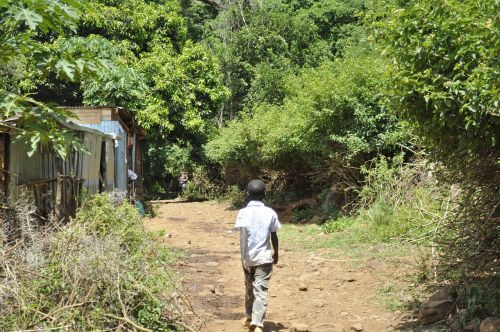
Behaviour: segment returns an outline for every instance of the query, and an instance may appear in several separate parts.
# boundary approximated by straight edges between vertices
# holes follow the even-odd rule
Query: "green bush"
[[[240,208],[244,207],[246,200],[246,195],[245,191],[240,190],[238,186],[234,185],[228,188],[225,193],[223,199],[229,203],[231,207],[236,208]]]
[[[192,201],[206,200],[217,199],[221,194],[221,187],[215,183],[213,181],[209,176],[207,170],[201,166],[196,166],[190,178],[187,182],[186,186],[181,193],[181,197],[187,200]]]
[[[181,309],[170,300],[174,288],[168,272],[172,256],[154,237],[143,229],[141,220],[135,208],[131,205],[106,195],[97,195],[86,200],[74,219],[58,230],[44,229],[32,230],[28,240],[12,247],[0,247],[4,255],[0,267],[0,330],[47,329],[61,328],[74,331],[107,330],[123,325],[135,330],[137,326],[157,331],[175,331],[177,323],[182,321]]]
[[[341,216],[340,218],[334,219],[329,220],[322,225],[322,228],[323,232],[328,233],[342,232],[343,231],[353,224],[354,220],[355,219],[347,216]]]
[[[381,93],[387,81],[383,74],[387,65],[383,59],[371,50],[359,46],[346,50],[344,58],[325,62],[316,68],[303,69],[299,74],[287,76],[287,96],[282,105],[260,104],[253,109],[251,115],[245,115],[223,127],[217,135],[206,145],[205,150],[210,159],[224,166],[251,168],[258,172],[281,172],[287,178],[306,183],[304,174],[319,173],[323,176],[323,183],[331,181],[341,167],[362,166],[367,159],[373,158],[377,153],[392,153],[394,142],[399,140],[407,132],[395,117],[384,106],[384,99]],[[330,160],[339,160],[340,166],[336,167]]]
[[[366,178],[365,183],[359,191],[359,204],[353,216],[341,216],[327,221],[322,227],[326,233],[344,231],[349,233],[358,240],[376,242],[382,241],[409,240],[416,242],[432,241],[431,237],[425,237],[432,229],[434,220],[439,220],[445,213],[444,209],[446,205],[445,194],[434,179],[427,177],[428,167],[424,161],[418,159],[412,163],[404,164],[402,158],[398,156],[391,160],[380,158],[376,160],[368,167],[363,170]]]
[[[467,294],[473,284],[482,285],[474,292],[482,292],[481,298],[495,298],[493,281],[498,273],[498,261],[500,242],[499,212],[500,192],[500,174],[498,170],[500,155],[499,79],[498,56],[500,49],[499,38],[498,1],[453,0],[445,1],[423,0],[404,1],[374,1],[380,5],[374,13],[374,26],[377,37],[392,64],[388,71],[391,77],[389,97],[395,102],[393,107],[401,118],[415,125],[419,139],[435,164],[435,173],[443,186],[453,186],[455,190],[447,217],[440,220],[434,225],[438,246],[439,258],[436,274],[441,282],[463,285],[459,303],[462,308],[467,307]],[[499,311],[491,304],[485,304],[484,311],[492,314]]]
[[[292,215],[291,222],[295,223],[304,222],[310,221],[315,215],[316,210],[314,208],[310,207],[305,207],[307,208],[303,208],[294,210]]]
[[[384,52],[393,60],[389,71],[392,85],[391,93],[396,103],[396,110],[402,117],[415,124],[428,149],[432,149],[436,158],[452,155],[460,155],[497,149],[500,138],[500,125],[498,93],[499,76],[498,67],[498,2],[491,0],[485,1],[463,0],[436,1],[432,0],[412,0],[406,2],[404,6],[391,5],[392,1],[381,2],[380,11],[374,11],[374,28],[379,41],[384,46]]]

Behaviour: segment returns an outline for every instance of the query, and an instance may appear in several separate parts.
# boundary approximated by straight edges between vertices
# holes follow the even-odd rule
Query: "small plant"
[[[246,195],[244,191],[241,190],[235,185],[229,187],[224,195],[224,200],[228,202],[232,208],[240,208],[244,207],[246,199]]]
[[[203,167],[199,166],[194,169],[192,174],[185,187],[181,193],[181,197],[185,198],[186,200],[195,201],[204,200],[215,199],[220,196],[221,192],[220,187],[212,181],[208,175],[208,172]]]
[[[292,215],[291,222],[296,223],[305,222],[310,220],[314,217],[316,212],[314,208],[310,207],[305,207],[307,208],[298,209],[294,210]]]
[[[159,205],[160,204],[149,201],[145,202],[145,212],[147,217],[153,218],[159,215]]]
[[[353,224],[354,220],[352,217],[342,216],[336,219],[333,219],[327,221],[327,222],[322,225],[322,230],[326,233],[331,233],[344,231],[350,226]]]

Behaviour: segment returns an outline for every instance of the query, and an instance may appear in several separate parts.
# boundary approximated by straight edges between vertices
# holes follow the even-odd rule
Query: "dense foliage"
[[[225,83],[231,90],[231,96],[224,105],[220,120],[232,119],[243,110],[251,112],[254,107],[262,103],[281,104],[285,96],[286,78],[289,74],[296,73],[303,67],[316,67],[327,59],[332,59],[342,51],[342,40],[357,33],[358,28],[357,24],[358,18],[353,14],[362,7],[364,1],[340,1],[336,0],[304,1],[272,0],[259,2],[245,1],[241,4],[235,1],[229,1],[227,6],[213,21],[209,22],[205,39],[220,61]]]
[[[2,28],[1,78],[2,120],[17,116],[24,129],[19,135],[35,149],[40,141],[51,141],[62,156],[68,145],[77,143],[68,132],[61,131],[57,123],[72,115],[63,110],[49,105],[119,105],[127,108],[148,132],[150,140],[149,153],[166,166],[158,169],[156,163],[147,163],[148,178],[160,178],[176,167],[170,163],[166,141],[190,153],[189,159],[200,160],[200,148],[215,127],[214,118],[228,95],[228,90],[222,83],[222,77],[216,57],[202,44],[189,39],[186,21],[181,13],[186,9],[177,1],[89,1],[84,4],[77,1],[44,0],[40,2],[6,1],[0,4]],[[190,163],[181,167],[188,168]]]
[[[71,54],[58,47],[56,39],[61,38],[76,28],[79,12],[82,8],[82,3],[78,0],[41,0],[36,2],[26,1],[0,1],[0,125],[17,131],[17,138],[26,142],[32,154],[40,143],[51,142],[59,155],[65,156],[70,145],[77,148],[82,147],[69,131],[61,129],[60,122],[72,115],[50,104],[44,103],[31,95],[37,93],[36,81],[52,77],[56,82],[81,80],[102,66],[100,62],[85,56]],[[10,120],[16,119],[15,124]]]
[[[286,97],[281,106],[264,103],[255,108],[253,116],[244,116],[223,128],[220,135],[208,144],[207,152],[210,157],[226,166],[237,164],[258,169],[296,171],[294,175],[301,176],[308,171],[323,166],[333,160],[341,160],[346,165],[359,166],[379,153],[390,153],[392,146],[400,136],[400,127],[396,118],[384,109],[381,91],[385,83],[383,75],[386,63],[371,52],[357,48],[349,49],[346,57],[332,62],[328,61],[316,68],[304,69],[300,74],[287,77]]]
[[[410,132],[407,125],[390,112],[386,105],[387,70],[388,62],[369,44],[367,31],[360,19],[360,11],[363,7],[363,1],[325,1],[301,3],[290,1],[272,1],[257,5],[250,5],[242,12],[231,7],[218,17],[210,41],[216,36],[215,51],[221,55],[225,80],[233,93],[225,107],[231,119],[206,146],[207,157],[223,167],[228,184],[242,184],[251,177],[264,176],[269,179],[278,178],[276,187],[292,189],[303,195],[329,186],[340,195],[359,186],[363,178],[358,168],[379,153],[391,156],[401,148],[396,144],[408,142]]]
[[[389,17],[374,27],[395,65],[391,72],[396,95],[401,107],[397,109],[401,115],[416,123],[422,136],[443,155],[475,152],[495,148],[500,138],[499,90],[500,77],[498,53],[500,49],[498,12],[499,6],[497,1],[454,1],[439,2],[425,1],[411,1],[406,8],[385,7],[383,15]]]
[[[376,35],[385,52],[392,61],[391,84],[394,88],[389,95],[395,102],[397,112],[402,118],[415,123],[420,142],[429,152],[442,186],[451,186],[453,207],[451,215],[438,224],[436,241],[440,247],[439,278],[463,285],[468,298],[465,306],[468,313],[479,314],[481,310],[498,315],[500,304],[497,291],[500,281],[498,277],[500,248],[500,182],[498,162],[500,155],[499,81],[500,23],[498,15],[499,1],[442,1],[420,0],[408,2],[405,6],[378,6],[373,16],[378,20],[374,26]]]
[[[17,116],[24,127],[19,136],[35,148],[40,141],[51,141],[62,156],[73,141],[69,132],[60,131],[58,123],[70,115],[50,105],[117,105],[126,107],[148,132],[145,184],[150,191],[167,191],[166,182],[185,172],[191,176],[183,196],[190,199],[204,199],[225,194],[236,206],[243,203],[242,187],[249,178],[262,177],[273,191],[268,197],[272,202],[306,197],[312,201],[309,207],[295,210],[293,221],[313,220],[325,224],[324,231],[358,230],[365,240],[389,241],[418,234],[440,249],[440,279],[468,285],[472,281],[496,286],[498,269],[500,180],[498,170],[500,129],[499,104],[499,4],[497,0],[478,1],[286,0],[251,1],[143,0],[94,0],[83,3],[75,0],[0,0],[0,123]],[[495,314],[495,305],[487,301],[480,305]],[[427,234],[420,226],[433,227]]]

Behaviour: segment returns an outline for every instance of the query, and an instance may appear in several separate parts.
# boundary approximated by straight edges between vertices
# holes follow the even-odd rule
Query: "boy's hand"
[[[273,257],[273,263],[275,266],[278,262],[278,252],[276,252],[278,251],[274,252]]]

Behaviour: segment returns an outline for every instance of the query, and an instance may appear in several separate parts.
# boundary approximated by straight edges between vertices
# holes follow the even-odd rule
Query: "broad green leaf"
[[[16,7],[18,6],[11,8],[10,12],[13,16],[15,20],[22,22],[28,26],[31,30],[36,30],[39,25],[39,24],[43,22],[43,17],[39,14],[31,9],[22,7]]]
[[[72,63],[65,59],[60,59],[62,60],[57,61],[55,65],[55,67],[57,71],[57,75],[60,77],[65,78],[70,81],[73,81],[75,77],[75,65]]]

